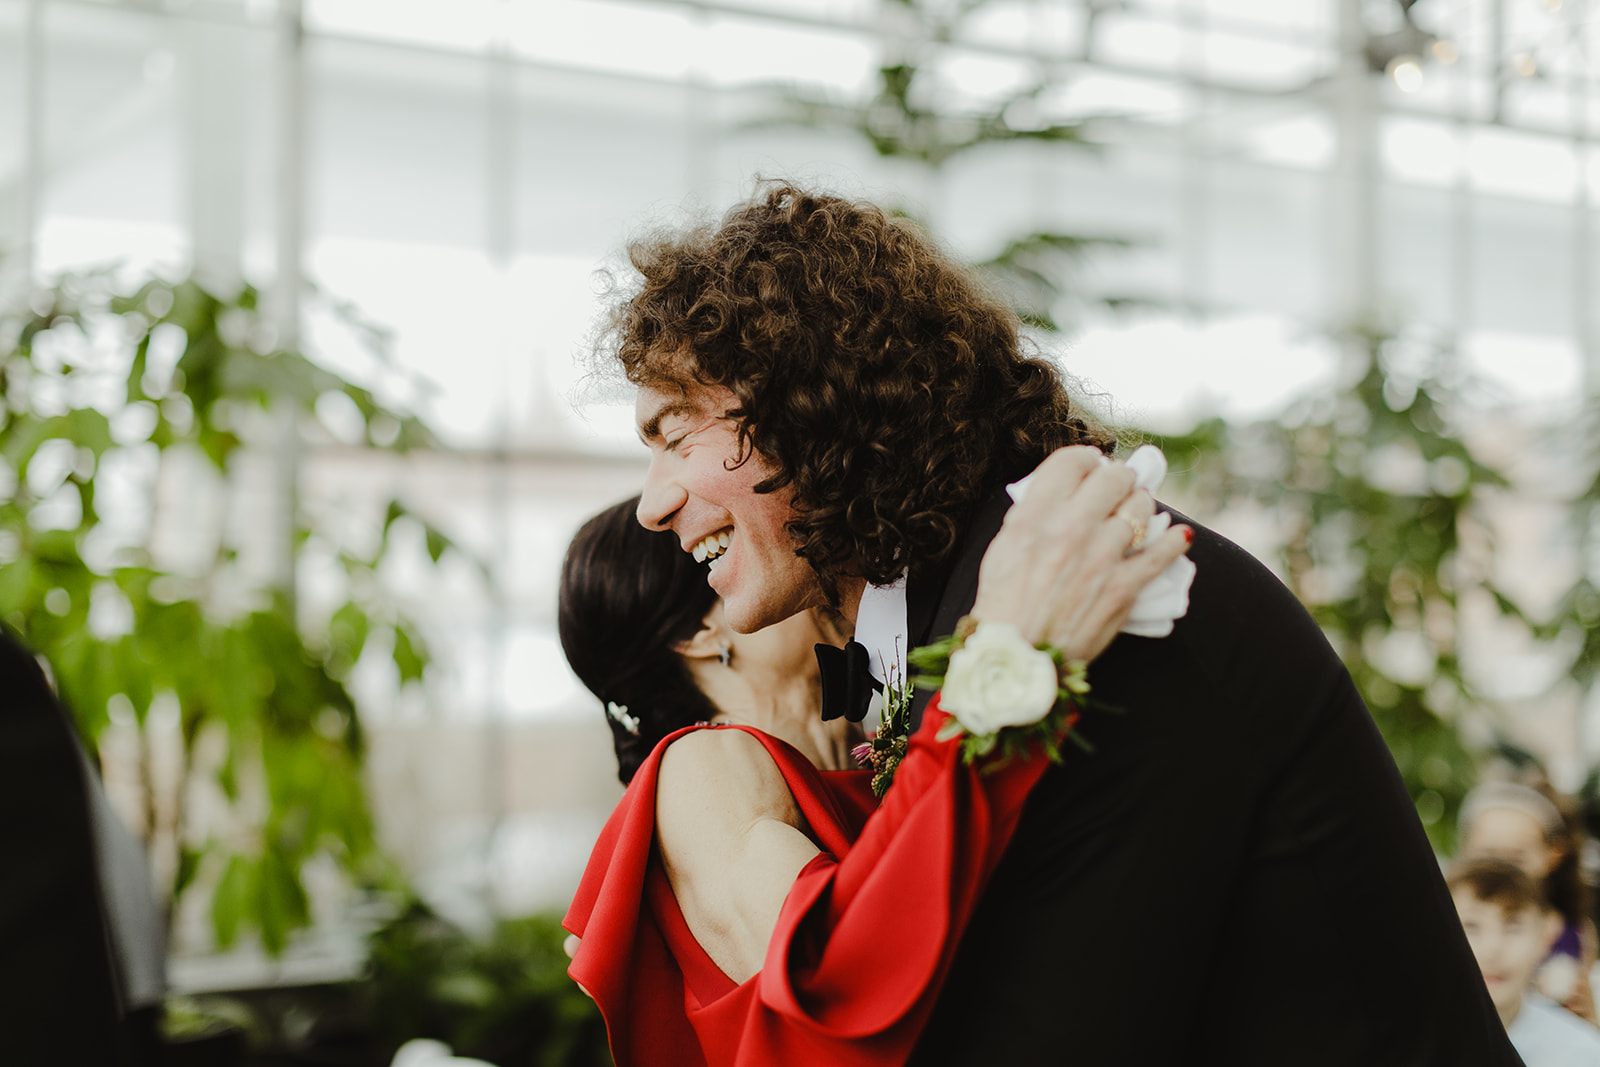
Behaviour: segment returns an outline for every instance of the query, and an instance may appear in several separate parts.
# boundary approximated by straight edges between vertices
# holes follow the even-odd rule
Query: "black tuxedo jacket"
[[[1244,550],[1193,523],[1196,572],[1188,613],[1164,640],[1119,636],[1088,672],[1095,696],[1125,710],[1121,714],[1089,713],[1078,727],[1095,752],[1065,746],[1066,760],[1043,777],[963,939],[941,999],[911,1061],[915,1065],[1226,1065],[1232,1067],[1519,1064],[1490,1000],[1430,847],[1396,767],[1349,676],[1315,623],[1280,582]],[[913,579],[907,596],[912,647],[949,632],[974,601],[980,559],[1010,503],[1002,490],[988,498],[944,573]]]

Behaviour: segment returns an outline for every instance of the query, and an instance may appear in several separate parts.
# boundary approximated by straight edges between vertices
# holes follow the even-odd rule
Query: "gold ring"
[[[1123,519],[1129,526],[1132,532],[1132,539],[1126,551],[1131,552],[1139,550],[1143,543],[1145,536],[1145,525],[1130,517],[1119,513],[1119,517]]]

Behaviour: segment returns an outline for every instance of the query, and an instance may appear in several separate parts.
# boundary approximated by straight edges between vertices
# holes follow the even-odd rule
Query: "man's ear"
[[[677,642],[673,647],[674,651],[692,660],[720,659],[731,645],[733,636],[724,618],[721,604],[719,600],[702,620],[701,626],[691,638]]]

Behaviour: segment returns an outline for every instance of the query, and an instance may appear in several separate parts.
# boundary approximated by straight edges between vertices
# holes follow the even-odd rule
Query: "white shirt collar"
[[[867,584],[859,601],[854,639],[865,647],[869,655],[869,669],[878,683],[885,683],[893,676],[896,681],[903,683],[906,677],[906,660],[908,631],[906,586],[906,577],[903,572],[894,582],[882,586]]]

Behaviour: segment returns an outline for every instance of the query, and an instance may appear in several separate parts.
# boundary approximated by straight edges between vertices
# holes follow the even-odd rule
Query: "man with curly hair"
[[[1174,557],[1170,539],[1191,536],[1196,573],[1188,613],[1164,639],[1121,636],[1103,650],[1091,640],[1105,620],[1050,620],[1071,658],[1091,659],[1094,695],[1126,714],[1092,715],[1079,726],[1094,752],[1072,751],[1043,777],[962,941],[934,1016],[912,1059],[913,1064],[1516,1064],[1395,765],[1344,669],[1309,616],[1269,572],[1236,546],[1197,525],[1172,529],[1158,551]],[[639,432],[652,453],[638,519],[708,562],[708,579],[735,630],[749,632],[803,610],[830,605],[851,629],[866,590],[906,582],[905,632],[914,647],[948,633],[974,606],[979,562],[1011,506],[1003,487],[1047,460],[1102,530],[1133,485],[1124,467],[1097,461],[1116,441],[1077,410],[1052,365],[1023,353],[1016,316],[907,222],[866,205],[778,183],[733,209],[717,227],[652,236],[629,249],[641,281],[614,306],[602,348],[638,389]],[[1071,523],[1031,541],[1029,553],[985,563],[985,585],[1023,595],[1042,558],[1106,558],[1080,549],[1085,530]],[[1081,568],[1072,580],[1142,583],[1150,576],[1103,563]]]

